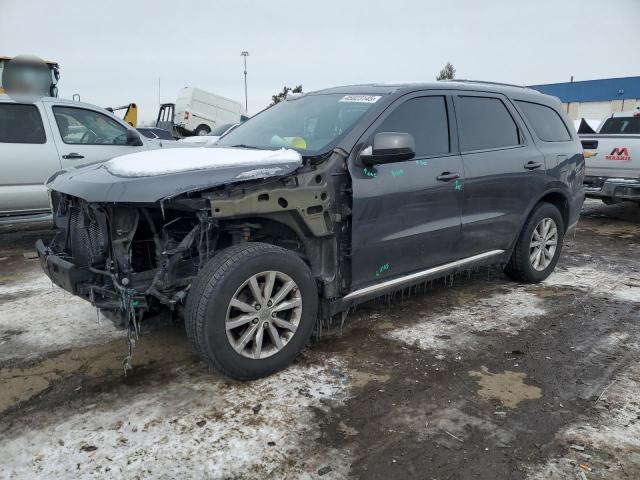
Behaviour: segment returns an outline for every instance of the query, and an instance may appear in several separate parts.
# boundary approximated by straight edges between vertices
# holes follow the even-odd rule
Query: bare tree
[[[449,62],[447,62],[447,63],[444,67],[440,72],[436,78],[436,80],[451,80],[455,78],[455,75],[456,71],[453,65]]]

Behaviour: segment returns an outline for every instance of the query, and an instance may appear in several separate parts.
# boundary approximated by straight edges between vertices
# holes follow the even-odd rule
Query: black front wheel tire
[[[318,297],[316,283],[308,266],[296,253],[270,244],[250,242],[232,246],[219,252],[204,267],[193,282],[187,299],[185,321],[187,335],[202,359],[208,364],[230,377],[241,380],[255,379],[270,375],[288,366],[306,345],[312,333],[317,315]]]

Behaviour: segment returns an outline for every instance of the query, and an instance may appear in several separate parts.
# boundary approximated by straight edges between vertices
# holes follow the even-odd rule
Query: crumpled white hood
[[[202,148],[181,148],[145,151],[126,155],[112,159],[104,164],[105,168],[112,174],[126,177],[143,177],[197,170],[226,168],[246,166],[251,167],[258,167],[271,166],[279,164],[302,163],[302,156],[293,149],[267,150],[260,150],[237,148],[211,147]]]

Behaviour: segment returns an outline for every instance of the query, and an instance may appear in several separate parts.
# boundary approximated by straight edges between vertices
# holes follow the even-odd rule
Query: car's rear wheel
[[[541,203],[536,206],[523,228],[520,234],[510,260],[505,269],[505,273],[515,280],[533,283],[539,282],[547,278],[555,268],[562,248],[565,228],[562,215],[556,206],[548,203]]]
[[[309,339],[315,323],[318,302],[316,284],[308,267],[294,252],[271,245],[259,243],[244,243],[226,249],[217,254],[201,271],[192,285],[187,301],[186,316],[187,334],[204,361],[231,377],[244,380],[264,377],[285,367],[297,356]]]

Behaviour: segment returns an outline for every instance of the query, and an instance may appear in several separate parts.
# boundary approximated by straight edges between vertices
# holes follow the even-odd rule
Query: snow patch
[[[301,155],[293,149],[267,150],[217,147],[202,148],[191,148],[145,151],[117,157],[105,163],[104,167],[112,174],[126,177],[140,177],[160,175],[195,170],[231,168],[244,166],[257,167],[264,165],[302,163]]]
[[[535,295],[522,290],[514,290],[507,293],[498,293],[475,304],[470,303],[462,307],[453,308],[447,315],[423,316],[419,323],[392,331],[387,334],[390,338],[424,349],[440,351],[457,351],[467,349],[473,349],[477,341],[476,333],[494,330],[513,335],[529,325],[531,319],[546,314],[545,310],[541,307],[542,301]]]
[[[237,179],[243,179],[262,178],[275,175],[279,173],[282,169],[278,167],[273,168],[264,168],[251,170],[242,172],[235,177]]]
[[[569,286],[575,288],[617,299],[621,301],[640,302],[640,274],[629,271],[622,273],[618,273],[610,270],[591,268],[593,267],[570,267],[563,270],[558,269],[542,282],[542,285]]]
[[[217,380],[211,373],[183,374],[177,382],[146,387],[135,393],[113,392],[108,399],[59,415],[60,422],[45,427],[22,429],[3,441],[3,470],[10,477],[33,478],[91,478],[109,476],[132,478],[236,478],[259,479],[276,477],[290,479],[316,478],[318,469],[328,466],[332,469],[323,479],[346,478],[349,470],[348,448],[335,449],[322,441],[315,411],[324,411],[345,399],[348,392],[347,378],[339,361],[332,359],[323,365],[292,366],[277,374],[258,381],[242,383]],[[306,459],[294,464],[290,459]]]
[[[0,305],[2,312],[0,316],[0,361],[8,360],[13,358],[28,359],[50,352],[73,346],[82,346],[101,342],[123,336],[122,332],[116,329],[110,321],[104,318],[98,323],[97,309],[88,302],[75,296],[56,286],[41,271],[38,264],[35,269],[22,276],[20,281],[0,285]]]
[[[594,473],[586,478],[638,478],[633,474],[640,469],[640,423],[638,419],[638,391],[640,391],[640,363],[634,363],[612,382],[607,385],[597,394],[599,399],[595,405],[600,411],[600,416],[587,422],[578,422],[570,425],[556,434],[556,440],[567,447],[567,454],[561,458],[552,458],[543,466],[533,468],[527,478],[531,480],[542,480],[572,478],[578,471],[577,464],[588,464]],[[571,449],[569,445],[577,445],[585,449],[578,451]]]

